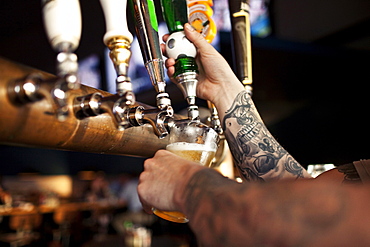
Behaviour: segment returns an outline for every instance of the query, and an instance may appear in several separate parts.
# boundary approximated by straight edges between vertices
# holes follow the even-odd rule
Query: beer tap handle
[[[124,98],[127,105],[133,105],[135,102],[135,96],[132,90],[132,86],[130,78],[128,76],[128,68],[131,55],[130,49],[133,38],[132,34],[128,30],[126,14],[127,0],[100,0],[101,5],[104,13],[106,25],[106,32],[103,38],[104,43],[110,49],[110,56],[117,74],[116,83],[116,90],[118,95]]]
[[[119,97],[113,107],[119,105],[118,109],[122,109],[123,113],[130,105],[134,105],[135,101],[135,96],[132,90],[132,86],[130,78],[128,76],[128,68],[131,55],[130,49],[133,38],[132,34],[128,30],[126,14],[127,0],[100,0],[101,5],[104,13],[106,25],[106,32],[103,38],[105,45],[109,48],[111,61],[112,61],[116,71],[117,76],[116,81],[116,90]],[[110,111],[115,112],[115,109],[110,109]],[[126,124],[119,125],[126,127]],[[113,115],[117,116],[119,115],[115,114]]]
[[[175,68],[174,77],[177,85],[181,90],[188,103],[188,118],[191,120],[199,120],[199,113],[198,108],[195,104],[196,98],[196,89],[198,81],[198,68],[195,59],[197,52],[195,46],[186,37],[184,33],[184,26],[188,21],[188,8],[186,0],[160,0],[163,12],[163,17],[166,22],[170,35],[166,43],[166,52],[168,56],[175,59]]]
[[[158,93],[165,92],[165,80],[164,65],[160,45],[158,31],[158,24],[156,16],[154,1],[152,0],[129,0],[134,17],[135,21],[135,29],[138,40],[140,46],[143,59],[145,65],[147,69],[152,83]]]
[[[78,60],[76,54],[73,53],[78,47],[80,40],[82,26],[80,6],[78,0],[56,0],[50,1],[46,0],[42,0],[43,14],[44,25],[48,39],[53,49],[58,53],[56,61],[56,73],[58,77],[54,83],[54,87],[51,92],[51,96],[55,105],[56,113],[57,118],[62,121],[68,116],[67,91],[71,89],[77,89],[81,86],[77,76],[78,68]]]
[[[106,32],[103,39],[104,43],[107,45],[109,44],[110,40],[119,37],[123,37],[131,43],[133,39],[132,35],[128,30],[126,14],[127,0],[100,0],[101,5],[104,13],[106,25]]]
[[[228,0],[229,4],[230,16],[232,26],[233,48],[234,63],[236,71],[237,76],[244,86],[246,91],[250,94],[252,94],[252,66],[251,43],[250,25],[249,12],[249,0]]]
[[[51,1],[43,0],[43,16],[46,33],[49,41],[53,49],[58,52],[57,59],[57,75],[61,78],[66,76],[67,83],[69,88],[74,89],[79,88],[79,82],[77,79],[78,63],[76,54],[73,53],[78,47],[80,40],[82,26],[81,21],[81,14],[79,2],[78,0],[57,0]]]
[[[65,51],[73,52],[78,46],[80,41],[81,31],[82,27],[81,20],[81,14],[79,2],[78,0],[52,0],[54,1],[43,0],[43,15],[44,23],[47,35],[50,43],[53,49],[58,52]]]

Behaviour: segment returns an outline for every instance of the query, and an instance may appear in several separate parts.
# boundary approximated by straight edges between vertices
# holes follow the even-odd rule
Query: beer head
[[[203,144],[214,143],[218,144],[219,140],[218,133],[213,129],[199,122],[195,121],[186,121],[184,122],[180,122],[171,127],[170,131],[169,140],[170,143],[180,142],[195,143],[199,143]]]
[[[199,163],[204,166],[209,166],[216,153],[217,147],[216,143],[203,144],[195,143],[180,142],[176,142],[168,145],[166,147],[167,150],[181,157],[191,161]]]

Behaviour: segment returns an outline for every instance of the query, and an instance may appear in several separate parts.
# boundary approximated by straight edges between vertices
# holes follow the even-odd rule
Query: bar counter
[[[41,205],[37,206],[29,204],[21,207],[12,207],[8,208],[4,207],[0,209],[0,216],[7,216],[28,215],[41,214],[54,213],[63,211],[70,212],[87,211],[91,210],[102,211],[106,211],[118,209],[126,207],[126,203],[122,202],[116,202],[112,203],[108,202],[71,202],[67,203],[63,203],[56,206],[51,206]]]

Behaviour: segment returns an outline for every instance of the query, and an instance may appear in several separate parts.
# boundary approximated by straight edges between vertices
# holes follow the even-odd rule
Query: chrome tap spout
[[[169,133],[167,126],[168,122],[173,118],[173,111],[172,107],[168,107],[164,109],[161,110],[157,108],[145,109],[144,107],[140,106],[136,107],[135,118],[135,122],[139,125],[145,124],[149,124],[152,125],[154,131],[157,136],[161,139],[167,136]]]
[[[117,129],[123,130],[129,127],[130,125],[128,117],[127,118],[130,109],[130,105],[128,105],[126,97],[117,94],[105,97],[98,92],[95,93],[75,98],[74,101],[74,112],[76,117],[80,119],[96,116],[106,113],[111,116],[113,122]]]
[[[163,138],[168,135],[167,124],[168,120],[173,118],[173,110],[171,106],[163,109],[155,108],[149,108],[147,109],[143,106],[135,106],[127,104],[126,96],[115,95],[104,97],[99,93],[94,93],[86,96],[75,98],[74,107],[74,111],[77,118],[82,118],[100,115],[106,113],[110,115],[116,127],[120,130],[124,130],[130,127],[140,126],[146,124],[150,124],[153,128],[154,133],[160,138]]]

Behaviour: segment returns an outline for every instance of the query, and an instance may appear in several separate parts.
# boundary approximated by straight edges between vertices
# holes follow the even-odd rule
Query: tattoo
[[[190,224],[200,230],[200,234],[197,236],[201,242],[205,244],[205,246],[233,246],[228,244],[233,239],[229,239],[234,228],[228,226],[237,224],[239,226],[240,222],[243,228],[247,226],[243,224],[249,222],[239,218],[237,222],[231,222],[237,218],[232,217],[228,218],[227,215],[231,210],[235,210],[234,213],[241,213],[241,218],[244,214],[243,211],[248,208],[240,202],[239,196],[243,195],[248,188],[245,186],[241,186],[236,182],[225,177],[213,169],[202,169],[195,174],[190,181],[185,192],[186,203],[185,201],[186,214],[190,220]]]
[[[323,190],[322,184],[313,184],[309,181],[302,181],[294,184],[281,182],[278,185],[274,183],[249,183],[239,184],[225,177],[211,169],[202,169],[192,177],[185,191],[185,211],[190,220],[190,224],[203,246],[315,246],[316,241],[320,241],[326,234],[340,225],[347,224],[350,215],[348,206],[349,196],[336,186],[329,186]]]
[[[234,157],[235,162],[239,169],[243,178],[249,181],[253,180],[262,181],[269,179],[289,176],[299,178],[306,176],[305,171],[299,164],[275,139],[270,133],[260,117],[256,109],[252,100],[246,90],[238,94],[231,107],[226,113],[223,121],[223,125],[230,149]]]

